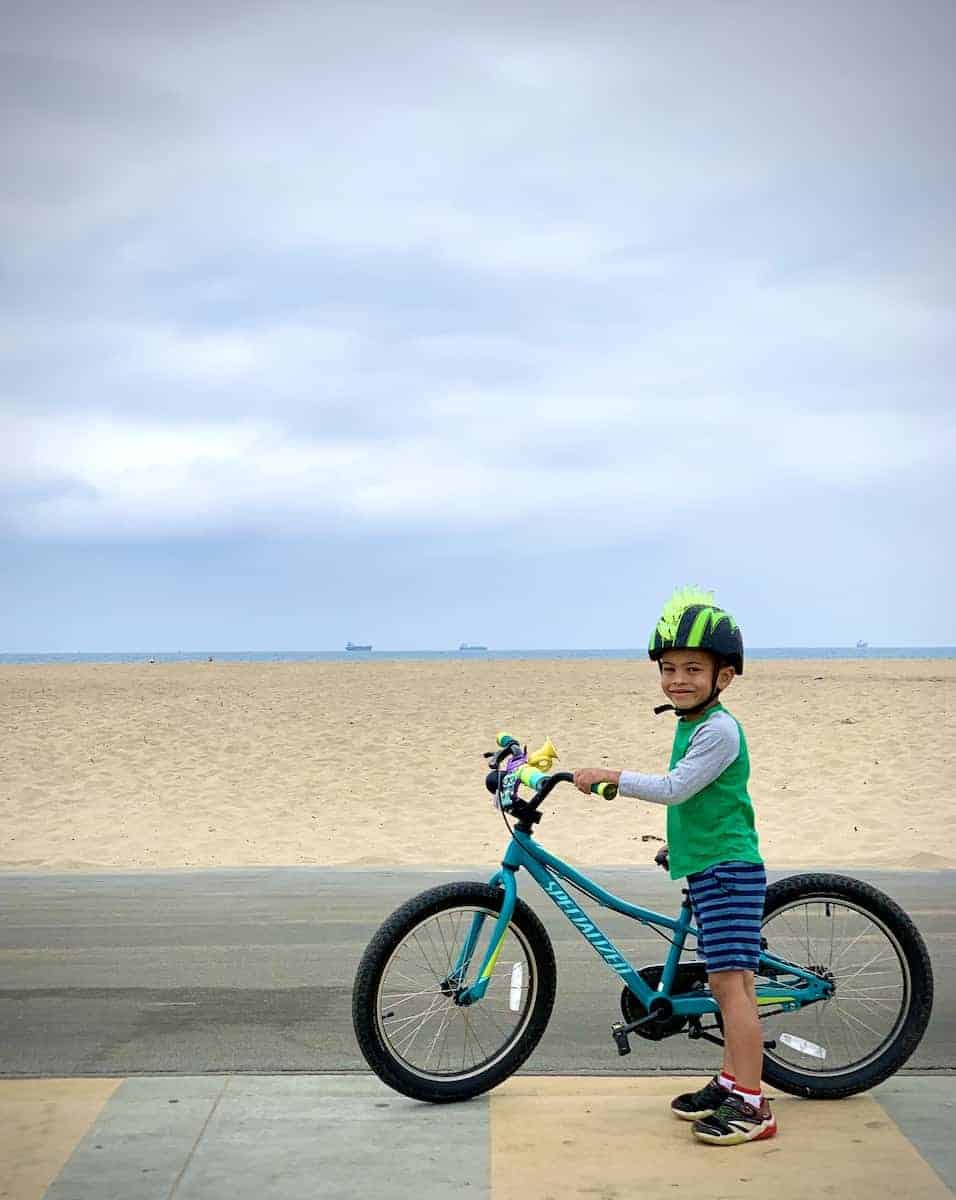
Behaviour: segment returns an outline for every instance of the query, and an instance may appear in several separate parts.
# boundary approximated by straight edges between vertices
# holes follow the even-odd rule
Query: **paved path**
[[[0,1075],[131,1075],[139,1073],[316,1072],[366,1070],[351,1033],[350,994],[356,964],[375,927],[405,898],[448,878],[488,878],[488,867],[456,870],[333,870],[326,868],[121,874],[0,875]],[[657,1044],[633,1038],[631,1056],[619,1059],[608,1030],[619,1013],[620,982],[533,884],[522,892],[542,916],[555,942],[559,976],[558,1001],[550,1027],[528,1065],[529,1071],[558,1073],[710,1070],[715,1049],[679,1036]],[[933,1019],[909,1069],[956,1069],[956,872],[867,872],[864,876],[898,900],[920,926],[933,958],[937,988]],[[680,890],[656,868],[593,871],[599,883],[661,911],[676,913]],[[599,922],[625,953],[642,963],[661,961],[665,942],[633,922],[602,911]]]
[[[339,1200],[428,1200],[458,1195],[490,1200],[746,1197],[936,1200],[956,1196],[956,873],[864,873],[909,910],[927,939],[936,972],[937,1000],[931,1025],[908,1069],[870,1093],[834,1104],[778,1098],[779,1138],[730,1150],[701,1146],[667,1111],[668,1098],[696,1081],[667,1073],[709,1071],[716,1050],[675,1038],[661,1044],[638,1042],[630,1058],[617,1058],[606,1029],[617,1012],[618,984],[546,900],[536,904],[556,942],[560,984],[556,1018],[524,1073],[467,1105],[432,1107],[395,1095],[365,1072],[351,1033],[349,997],[356,962],[374,928],[403,898],[450,877],[487,878],[488,871],[340,871],[290,870],[0,876],[0,1077],[0,1200]],[[600,883],[662,911],[675,911],[679,892],[658,871],[595,870]],[[625,951],[644,963],[661,959],[658,939],[604,912],[601,923]]]
[[[391,1093],[372,1076],[228,1076],[0,1081],[0,1196],[5,1200],[368,1200],[443,1200],[454,1195],[476,1200],[617,1200],[679,1196],[683,1200],[838,1197],[842,1200],[952,1200],[956,1190],[956,1158],[951,1145],[955,1115],[950,1077],[896,1079],[864,1096],[828,1105],[782,1097],[775,1102],[781,1133],[773,1140],[727,1149],[702,1145],[666,1109],[673,1093],[694,1084],[694,1079],[520,1076],[470,1103],[438,1107],[419,1104]]]

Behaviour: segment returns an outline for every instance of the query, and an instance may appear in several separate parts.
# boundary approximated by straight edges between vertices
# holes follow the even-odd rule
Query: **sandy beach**
[[[485,751],[501,728],[536,746],[550,734],[564,769],[600,764],[654,771],[666,769],[674,717],[652,715],[661,698],[653,666],[644,661],[508,661],[43,665],[0,667],[0,870],[121,869],[319,864],[356,866],[494,864],[505,832],[483,784]],[[751,786],[764,855],[770,868],[857,867],[956,868],[956,806],[948,791],[956,763],[956,661],[952,660],[754,661],[726,694],[727,705],[744,724],[752,760]],[[550,798],[539,836],[551,850],[583,865],[649,864],[664,829],[664,810],[636,802],[591,800],[567,785]]]

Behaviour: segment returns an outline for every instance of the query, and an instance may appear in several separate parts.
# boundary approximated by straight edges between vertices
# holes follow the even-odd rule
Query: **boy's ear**
[[[735,677],[736,673],[733,667],[728,664],[720,668],[717,678],[717,685],[721,690],[725,690],[732,682]]]

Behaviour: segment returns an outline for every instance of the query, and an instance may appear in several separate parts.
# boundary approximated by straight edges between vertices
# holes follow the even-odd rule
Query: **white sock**
[[[721,1087],[728,1091],[733,1091],[735,1086],[735,1080],[733,1075],[725,1074],[722,1069],[718,1074],[718,1081]]]
[[[762,1105],[763,1099],[762,1089],[755,1092],[743,1088],[735,1082],[733,1086],[733,1092],[745,1102],[755,1108],[759,1109]]]

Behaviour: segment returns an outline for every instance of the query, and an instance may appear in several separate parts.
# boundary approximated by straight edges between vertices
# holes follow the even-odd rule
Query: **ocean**
[[[138,651],[91,653],[0,653],[0,665],[47,664],[164,663],[213,661],[221,662],[330,662],[484,660],[507,660],[528,659],[547,660],[602,659],[647,661],[646,648],[596,648],[592,649],[530,649],[363,651],[330,650],[314,651],[224,651],[210,650],[163,652]],[[793,647],[747,648],[745,658],[753,660],[780,659],[956,659],[956,647],[944,647]]]

